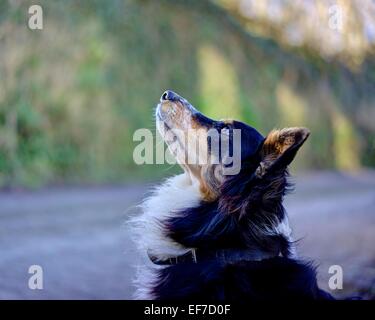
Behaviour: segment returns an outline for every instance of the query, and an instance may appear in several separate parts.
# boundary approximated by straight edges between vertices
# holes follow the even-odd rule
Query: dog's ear
[[[286,128],[279,130],[274,130],[269,133],[266,138],[260,151],[260,155],[261,161],[259,166],[256,171],[256,176],[259,178],[264,176],[268,172],[284,169],[292,162],[298,150],[306,140],[310,134],[308,129],[300,127],[294,127],[290,128]]]

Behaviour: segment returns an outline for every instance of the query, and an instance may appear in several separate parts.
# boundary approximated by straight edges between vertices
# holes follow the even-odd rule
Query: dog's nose
[[[162,95],[161,98],[162,101],[177,101],[180,97],[179,95],[174,92],[170,90],[165,91]]]

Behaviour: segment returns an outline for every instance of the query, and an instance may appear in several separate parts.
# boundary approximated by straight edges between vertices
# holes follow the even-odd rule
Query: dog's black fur
[[[174,299],[192,300],[196,299],[218,301],[236,301],[240,302],[270,300],[319,300],[334,299],[328,294],[317,287],[315,270],[308,264],[282,257],[277,257],[260,261],[244,261],[233,264],[222,264],[215,261],[206,261],[195,263],[180,264],[174,265],[160,271],[160,283],[154,287],[153,294],[159,299],[175,300]]]
[[[196,263],[191,261],[169,265],[158,271],[158,278],[152,290],[152,295],[158,299],[191,299],[214,300],[255,301],[264,300],[311,300],[334,299],[331,295],[321,290],[317,285],[316,272],[312,264],[295,259],[291,252],[291,240],[281,234],[266,232],[285,219],[286,214],[282,202],[285,194],[291,188],[288,179],[288,166],[310,133],[306,129],[292,128],[284,132],[272,133],[265,139],[254,129],[240,122],[232,121],[229,129],[241,128],[242,134],[242,162],[240,174],[227,177],[220,187],[219,196],[213,201],[202,200],[198,206],[184,209],[166,221],[162,221],[166,236],[188,248],[196,248],[198,253],[203,252]],[[251,250],[255,252],[274,253],[272,257],[256,261],[243,260],[227,261],[213,258],[207,253],[222,250]],[[211,127],[220,128],[226,124],[206,118],[198,113],[195,120]],[[288,144],[286,148],[282,148],[284,143]]]

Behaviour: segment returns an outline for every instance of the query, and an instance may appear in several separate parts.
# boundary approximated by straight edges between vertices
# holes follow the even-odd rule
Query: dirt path
[[[129,237],[125,222],[130,212],[136,212],[134,205],[140,201],[148,187],[144,186],[127,187],[55,189],[35,192],[0,193],[0,298],[29,299],[121,299],[130,298],[133,291],[131,280],[134,274],[134,265],[137,257]],[[298,249],[301,256],[311,258],[320,264],[318,271],[321,285],[327,289],[328,267],[336,263],[344,268],[344,291],[333,293],[338,296],[359,289],[368,292],[375,289],[375,172],[368,172],[353,176],[327,172],[298,177],[295,194],[289,196],[286,204],[297,238],[303,237]],[[44,290],[32,290],[28,289],[28,266],[36,264],[42,266],[44,274]]]

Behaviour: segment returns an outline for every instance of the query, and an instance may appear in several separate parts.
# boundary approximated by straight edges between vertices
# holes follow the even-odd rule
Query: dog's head
[[[239,121],[231,120],[212,120],[201,113],[191,105],[188,101],[172,91],[168,90],[162,96],[156,110],[156,121],[158,130],[174,156],[193,182],[198,182],[203,200],[210,201],[217,199],[221,192],[224,181],[245,173],[253,179],[262,179],[273,172],[283,170],[290,164],[299,148],[309,136],[309,131],[304,128],[287,128],[280,130],[273,130],[264,138],[257,130]]]

